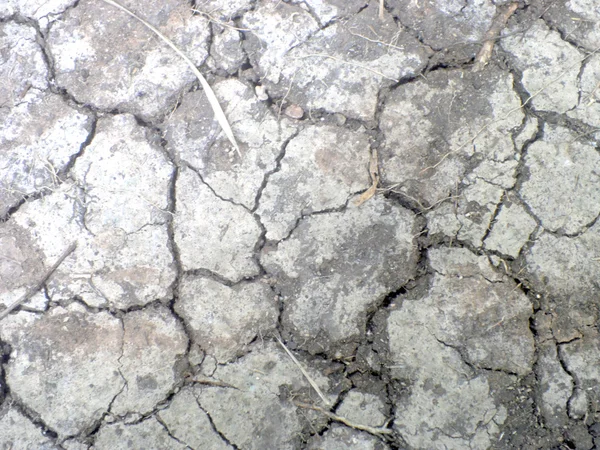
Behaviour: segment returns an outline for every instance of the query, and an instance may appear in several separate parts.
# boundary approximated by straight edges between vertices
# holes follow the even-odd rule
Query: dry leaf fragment
[[[375,195],[377,189],[380,181],[379,169],[378,164],[378,153],[376,149],[372,149],[369,162],[369,173],[372,181],[372,185],[354,202],[357,207],[361,205]]]

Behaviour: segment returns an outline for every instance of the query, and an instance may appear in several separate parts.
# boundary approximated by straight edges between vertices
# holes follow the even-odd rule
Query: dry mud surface
[[[461,449],[600,449],[600,336],[598,324],[600,289],[600,134],[600,10],[594,0],[523,1],[483,0],[385,0],[383,10],[376,0],[177,0],[123,1],[175,43],[208,78],[240,144],[239,155],[224,135],[195,76],[171,49],[129,15],[100,0],[1,0],[0,11],[0,311],[33,287],[73,241],[78,246],[34,296],[0,321],[0,449]],[[478,53],[493,32],[499,33],[486,65]]]

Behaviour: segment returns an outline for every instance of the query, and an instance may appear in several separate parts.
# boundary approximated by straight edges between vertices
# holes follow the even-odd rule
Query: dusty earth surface
[[[600,340],[598,322],[600,266],[600,161],[596,135],[600,122],[600,10],[595,0],[530,1],[514,5],[502,0],[386,0],[382,11],[377,0],[207,0],[126,1],[127,5],[166,35],[194,61],[213,88],[240,145],[239,155],[224,135],[195,76],[171,49],[133,18],[100,0],[0,1],[0,309],[7,307],[34,286],[73,241],[78,244],[40,291],[0,322],[0,449],[600,449]],[[487,65],[477,54],[492,30],[500,31]]]

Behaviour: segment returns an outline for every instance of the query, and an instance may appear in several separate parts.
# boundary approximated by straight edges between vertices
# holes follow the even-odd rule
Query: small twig
[[[277,335],[275,337],[279,343],[288,355],[297,366],[310,384],[324,403],[328,406],[330,406],[330,403],[322,392],[319,387],[302,366],[300,363]]]
[[[193,61],[189,58],[170,40],[165,36],[156,28],[127,8],[112,0],[101,0],[119,9],[120,9],[140,22],[155,34],[181,57],[187,64],[196,76],[201,84],[203,89],[212,108],[216,118],[226,136],[235,149],[241,159],[241,152],[233,134],[233,132],[214,92],[204,77],[196,67]]]
[[[9,313],[26,301],[30,299],[37,291],[41,289],[55,271],[70,254],[74,251],[77,246],[75,242],[69,246],[56,262],[46,273],[43,277],[36,285],[31,288],[20,298],[13,303],[5,310],[0,313],[0,321],[6,317],[7,317]]]
[[[344,424],[350,427],[358,430],[367,432],[376,436],[385,434],[386,435],[392,434],[393,430],[383,427],[373,427],[366,425],[356,424],[345,418],[337,415],[326,410],[318,406],[295,401],[293,403],[298,407],[314,410],[322,413],[331,419]]]
[[[494,45],[496,39],[499,35],[502,29],[505,27],[508,20],[518,7],[518,3],[511,3],[505,11],[496,17],[486,34],[484,42],[475,59],[475,62],[472,70],[475,72],[481,71],[489,62],[491,58]]]
[[[227,383],[218,380],[214,380],[207,378],[203,378],[191,377],[187,380],[190,382],[203,385],[211,386],[215,387],[230,388],[234,389],[239,390],[237,387]]]

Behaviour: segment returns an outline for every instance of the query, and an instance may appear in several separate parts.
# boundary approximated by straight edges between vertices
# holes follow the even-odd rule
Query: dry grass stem
[[[359,33],[353,32],[352,30],[348,30],[348,32],[352,35],[363,39],[376,44],[385,46],[390,48],[391,49],[404,50],[404,48],[399,46],[376,39],[373,39]]]
[[[128,9],[113,0],[101,0],[125,12],[140,22],[159,37],[185,61],[196,76],[201,84],[211,106],[214,112],[216,118],[226,136],[235,149],[241,158],[241,152],[233,134],[232,130],[214,92],[206,80],[196,67],[194,63],[187,56],[156,28],[144,20]]]
[[[20,298],[7,307],[8,308],[0,313],[0,321],[6,317],[12,311],[23,303],[30,299],[37,291],[41,289],[46,282],[67,257],[76,249],[76,243],[74,242],[67,248],[55,263],[45,274],[36,285],[31,288]]]
[[[296,365],[313,388],[324,403],[325,405],[330,406],[330,403],[322,392],[319,387],[316,383],[310,376],[291,352],[278,336],[275,335],[275,337],[281,346]]]
[[[335,60],[344,64],[360,68],[367,71],[371,72],[381,77],[395,82],[399,82],[399,80],[385,75],[382,73],[360,64],[349,62],[337,57],[331,55],[323,54],[307,54],[309,55],[302,56],[302,58],[317,57],[327,58]],[[104,0],[102,1],[108,1]]]
[[[291,80],[290,81],[288,88],[283,98],[281,99],[278,110],[278,120],[280,118],[284,103],[289,95],[293,86],[293,85],[297,72],[295,72]]]
[[[393,430],[385,427],[373,427],[366,425],[356,424],[345,418],[337,415],[318,406],[294,401],[294,404],[298,407],[314,410],[322,413],[331,419],[344,424],[349,427],[362,431],[364,431],[377,436],[382,435],[388,435],[393,433]]]

